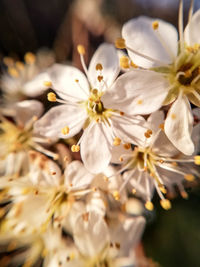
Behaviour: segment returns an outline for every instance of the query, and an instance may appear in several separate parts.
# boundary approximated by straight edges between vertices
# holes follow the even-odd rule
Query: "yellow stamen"
[[[152,28],[155,30],[157,30],[159,26],[159,22],[158,21],[154,21],[152,24]]]
[[[119,191],[115,190],[117,191],[115,191],[112,193],[115,200],[119,201],[120,199],[120,195]]]
[[[121,139],[117,137],[115,137],[113,143],[114,146],[119,146],[121,143]]]
[[[28,64],[34,64],[36,59],[34,54],[30,52],[27,52],[24,57],[25,62]]]
[[[163,123],[159,125],[159,128],[163,130],[164,130],[164,124]]]
[[[141,105],[143,102],[143,100],[139,99],[137,102],[138,105]]]
[[[151,134],[153,133],[151,129],[148,129],[147,132],[149,135],[153,135]]]
[[[103,76],[100,76],[100,74],[97,78],[100,83],[103,79]]]
[[[78,145],[72,145],[71,150],[73,152],[79,152],[80,150],[80,146]]]
[[[137,66],[133,61],[131,61],[130,66],[134,68],[138,68],[138,64]]]
[[[19,61],[17,61],[16,64],[15,64],[17,69],[21,71],[24,70],[24,63],[23,63]]]
[[[43,84],[47,87],[52,87],[52,82],[50,81],[44,81],[44,83]]]
[[[62,131],[61,129],[62,134],[67,135],[69,132],[69,127],[68,126],[64,126],[66,127],[62,128]]]
[[[121,49],[125,49],[126,47],[125,40],[122,38],[118,38],[115,42],[115,44],[116,48]]]
[[[145,208],[150,211],[152,211],[154,208],[154,206],[152,202],[151,201],[147,201],[145,204]]]
[[[100,72],[103,68],[102,64],[100,63],[99,62],[96,66],[96,70],[100,70]]]
[[[162,199],[160,202],[161,205],[163,209],[168,210],[171,208],[171,202],[167,199]]]
[[[184,177],[186,180],[191,182],[194,181],[195,178],[194,175],[190,174],[186,174]]]
[[[85,55],[85,49],[83,45],[79,44],[77,47],[77,50],[80,55]]]
[[[136,189],[134,187],[132,190],[132,194],[136,194]]]
[[[196,155],[198,156],[194,156],[194,162],[196,165],[200,165],[200,155]]]
[[[122,56],[120,59],[120,67],[127,69],[130,67],[129,60],[130,59],[126,56]]]
[[[49,93],[48,93],[47,97],[50,102],[56,102],[57,98],[56,100],[56,94],[52,92],[51,92]]]
[[[120,157],[119,160],[121,162],[123,162],[124,158],[123,160],[123,157]]]
[[[150,138],[152,136],[147,132],[144,133],[144,134],[146,138]]]
[[[181,193],[181,195],[184,199],[188,199],[188,195],[187,192],[183,191],[179,192]]]
[[[8,72],[12,77],[17,78],[19,77],[19,73],[16,68],[12,67],[9,67],[8,70]]]
[[[164,194],[168,193],[167,192],[166,188],[165,187],[161,185],[162,186],[159,186],[160,191]]]
[[[127,150],[131,148],[131,144],[130,143],[126,143],[122,146]]]

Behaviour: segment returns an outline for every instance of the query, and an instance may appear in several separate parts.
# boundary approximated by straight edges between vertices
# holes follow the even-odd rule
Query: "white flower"
[[[199,71],[200,65],[200,40],[198,30],[200,26],[200,9],[193,16],[190,11],[190,19],[183,33],[182,11],[183,1],[181,1],[179,12],[179,41],[175,27],[168,23],[159,19],[154,19],[143,16],[129,21],[123,26],[122,33],[125,43],[121,40],[123,46],[127,48],[129,55],[133,61],[141,67],[149,69],[145,76],[145,70],[137,70],[139,76],[144,75],[140,86],[146,89],[147,93],[146,97],[148,98],[148,90],[151,90],[152,79],[157,81],[157,86],[160,82],[159,88],[155,88],[154,100],[152,104],[159,102],[164,105],[173,103],[168,113],[164,126],[166,134],[172,143],[182,152],[187,155],[191,155],[194,150],[194,145],[191,139],[191,135],[193,122],[193,118],[189,101],[196,106],[200,107],[200,75]],[[162,95],[168,92],[165,98],[162,101]],[[135,75],[134,70],[130,77]]]
[[[126,151],[118,146],[115,152],[112,161],[118,163],[123,160],[124,164],[121,171],[124,171],[123,177],[125,183],[121,186],[124,187],[129,183],[128,189],[142,197],[147,201],[145,205],[147,209],[152,210],[153,206],[151,199],[153,195],[154,188],[156,189],[161,199],[161,204],[164,209],[169,209],[171,205],[168,199],[165,198],[163,194],[167,194],[167,190],[171,193],[175,184],[180,191],[181,195],[185,198],[187,198],[187,194],[183,187],[183,181],[187,180],[191,181],[195,179],[195,176],[199,177],[199,174],[194,164],[190,165],[193,163],[200,164],[199,160],[199,156],[186,156],[180,153],[172,144],[166,136],[163,130],[163,120],[164,116],[161,110],[150,115],[148,119],[150,129],[147,133],[147,140],[142,145],[141,143],[136,146],[133,151],[130,149]],[[195,143],[199,143],[199,137],[197,138],[197,133],[200,129],[200,123],[194,127],[193,134]],[[184,166],[187,162],[188,167]]]
[[[143,125],[144,119],[138,116],[129,117],[128,115],[124,114],[123,109],[127,103],[120,103],[117,108],[113,109],[115,96],[119,91],[112,82],[116,79],[119,71],[117,52],[113,46],[109,44],[103,44],[98,49],[92,58],[88,70],[86,68],[83,56],[84,50],[83,46],[78,46],[82,64],[88,79],[76,67],[56,65],[48,72],[52,86],[51,86],[59,96],[65,100],[57,99],[54,93],[50,93],[48,97],[50,101],[56,101],[63,104],[53,108],[42,118],[36,122],[35,127],[36,131],[43,135],[50,137],[70,138],[76,134],[82,129],[84,130],[82,135],[78,143],[72,147],[72,151],[77,152],[80,144],[81,157],[85,165],[91,172],[98,173],[105,169],[109,164],[111,157],[111,152],[113,145],[117,145],[121,142],[134,142],[137,138],[142,138],[144,130]],[[112,97],[109,93],[110,87],[113,84]],[[119,90],[123,91],[123,87]],[[109,106],[107,109],[107,103]]]

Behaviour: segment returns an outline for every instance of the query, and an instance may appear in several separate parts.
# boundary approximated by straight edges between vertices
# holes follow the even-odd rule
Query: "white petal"
[[[52,82],[54,88],[60,97],[64,98],[63,99],[75,102],[86,99],[89,93],[89,87],[88,82],[84,74],[78,69],[72,66],[68,66],[59,64],[55,64],[52,68],[50,68],[48,72],[50,77],[50,81]],[[77,79],[80,82],[76,82]]]
[[[157,111],[153,113],[148,117],[147,121],[149,124],[150,129],[153,131],[153,135],[154,134],[161,128],[159,127],[164,121],[164,112],[162,111]]]
[[[111,85],[116,78],[119,73],[120,69],[119,68],[119,61],[116,49],[115,48],[112,44],[105,43],[100,46],[99,47],[94,54],[90,62],[89,69],[88,68],[89,79],[91,83],[94,88],[98,88],[99,86],[99,82],[97,78],[98,74],[103,76],[103,79],[106,83],[108,87]],[[100,62],[103,68],[101,75],[96,69],[96,65]]]
[[[161,107],[164,100],[167,95],[168,91],[169,84],[167,80],[162,75],[157,73],[153,71],[141,70],[135,70],[124,74],[119,77],[115,82],[109,91],[108,91],[101,97],[105,107],[117,109],[128,113],[129,114],[148,114],[153,112],[157,110]]]
[[[76,160],[76,161],[71,162],[66,168],[65,171],[65,180],[64,184],[68,187],[68,186],[72,187],[72,190],[75,187],[81,188],[83,187],[87,187],[91,182],[94,176],[90,173],[88,171],[81,162]]]
[[[24,101],[23,101],[16,103],[15,108],[16,106],[15,112],[16,110],[16,121],[20,124],[24,125],[35,116],[38,118],[40,117],[43,111],[43,107],[42,103],[36,100],[26,100]]]
[[[200,26],[200,10],[198,10],[192,17],[191,21],[188,23],[186,27],[184,32],[184,36],[185,42],[189,45],[193,46],[195,44],[200,44],[200,36],[199,32]]]
[[[37,76],[32,80],[24,84],[22,90],[24,94],[30,97],[35,97],[42,94],[44,91],[48,89],[48,87],[44,85],[45,80],[46,81],[50,81],[49,73],[45,72],[43,73],[42,73]]]
[[[111,157],[111,148],[106,136],[106,129],[104,129],[104,127],[102,123],[94,123],[94,124],[90,129],[86,129],[87,132],[84,132],[84,136],[81,143],[81,156],[86,168],[91,172],[94,173],[98,173],[104,170],[108,165],[110,161]]]
[[[83,216],[80,216],[75,225],[74,234],[74,239],[75,243],[82,254],[86,257],[88,256],[93,258],[103,251],[103,250],[107,244],[108,246],[109,239],[109,235],[107,226],[104,220],[99,214],[92,211],[88,214],[88,220],[83,220]]]
[[[127,47],[133,48],[135,50],[143,54],[167,64],[171,63],[172,60],[167,50],[169,49],[171,54],[176,57],[177,51],[177,47],[178,43],[177,42],[178,38],[176,28],[172,25],[166,22],[159,19],[154,19],[142,16],[135,19],[130,20],[123,26],[122,31],[122,35],[125,40]],[[142,57],[138,56],[133,53],[128,51],[129,54],[133,62],[142,67],[149,68],[158,65]],[[159,24],[158,33],[152,28],[152,22],[156,20]],[[161,42],[163,42],[168,49],[164,48]]]
[[[193,116],[192,114],[190,105],[186,97],[184,95],[183,97],[179,96],[177,100],[173,103],[168,113],[165,123],[164,129],[167,136],[177,149],[178,149],[183,153],[187,155],[191,155],[193,153],[194,149],[194,145],[191,139],[191,134],[193,122]]]
[[[44,136],[49,137],[69,138],[73,136],[78,133],[81,129],[84,123],[87,116],[83,108],[64,105],[59,105],[61,106],[54,107],[49,110],[43,117],[34,124],[35,128],[34,127],[35,132]],[[69,128],[69,134],[65,135],[61,132],[62,128],[66,127],[67,125]]]

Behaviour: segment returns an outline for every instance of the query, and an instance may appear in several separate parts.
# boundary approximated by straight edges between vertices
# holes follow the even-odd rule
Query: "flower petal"
[[[83,216],[80,216],[77,220],[74,231],[74,240],[76,245],[82,254],[86,257],[90,257],[95,258],[99,253],[103,252],[103,249],[108,245],[109,239],[109,235],[107,226],[104,220],[101,215],[98,214],[93,211],[92,211],[88,213],[88,217],[84,220]]]
[[[84,166],[80,161],[77,160],[72,162],[66,167],[65,172],[65,180],[64,184],[68,187],[69,185],[73,190],[75,186],[77,188],[87,187],[91,182],[94,176],[86,170]]]
[[[34,124],[34,128],[35,132],[44,136],[49,137],[69,138],[73,136],[78,133],[81,129],[84,123],[87,116],[86,112],[81,108],[77,106],[59,105],[61,106],[54,107],[47,112],[43,117]],[[68,125],[69,129],[69,134],[64,135],[61,131],[61,130]]]
[[[176,56],[177,52],[178,44],[177,40],[178,40],[177,32],[176,28],[172,25],[162,20],[158,19],[154,19],[142,16],[131,20],[124,24],[122,31],[122,35],[126,42],[126,46],[132,48],[137,51],[145,55],[149,56],[166,64],[170,64],[173,58],[169,55]],[[142,67],[148,68],[157,66],[159,65],[140,56],[138,56],[128,50],[129,55],[133,61],[133,62]],[[160,27],[156,30],[153,30],[152,25],[153,21],[158,21]]]
[[[184,34],[184,38],[187,45],[191,45],[192,46],[196,44],[200,44],[200,37],[199,33],[200,23],[200,10],[198,10],[192,17],[191,21],[188,23],[185,29]]]
[[[111,157],[111,147],[106,136],[106,130],[103,124],[101,123],[94,123],[90,129],[86,129],[81,144],[81,156],[86,168],[91,172],[94,173],[98,173],[104,170],[108,165],[110,161]]]
[[[49,68],[48,72],[50,77],[50,81],[51,81],[56,92],[59,96],[66,100],[76,102],[82,100],[87,99],[89,92],[89,87],[88,82],[84,74],[78,69],[72,66],[68,66],[59,64],[55,64],[53,67]]]
[[[38,118],[40,117],[43,111],[43,107],[42,103],[36,100],[27,100],[23,101],[16,103],[15,107],[16,117],[15,117],[18,124],[20,124],[24,125],[35,116]]]
[[[167,95],[168,91],[169,84],[167,80],[164,76],[153,71],[143,70],[135,70],[126,73],[120,76],[115,82],[109,91],[105,93],[102,97],[103,104],[107,108],[119,109],[129,114],[148,114],[153,112],[157,110],[161,107],[164,100]]]
[[[103,76],[103,79],[106,83],[108,87],[111,85],[116,78],[119,73],[120,70],[119,65],[119,61],[117,51],[113,45],[111,44],[105,43],[99,46],[99,47],[94,54],[90,62],[89,69],[88,68],[89,79],[91,83],[94,88],[99,87],[99,82],[97,78],[98,74],[99,75]],[[100,71],[101,75],[96,69],[96,65],[99,63],[101,64],[103,68],[101,72]]]
[[[35,97],[42,94],[44,91],[48,89],[48,87],[44,85],[45,80],[46,81],[50,81],[49,73],[45,72],[36,76],[35,78],[28,82],[24,84],[22,90],[24,94],[30,97]]]
[[[193,121],[193,116],[192,114],[190,105],[186,97],[184,96],[179,95],[178,99],[173,103],[167,115],[164,128],[166,134],[169,139],[177,149],[178,149],[183,153],[187,155],[191,155],[194,151],[194,145],[192,141],[191,136]]]

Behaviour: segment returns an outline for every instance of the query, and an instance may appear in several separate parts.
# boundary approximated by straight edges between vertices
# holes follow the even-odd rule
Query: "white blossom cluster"
[[[2,97],[0,112],[0,242],[5,255],[0,261],[0,266],[16,266],[21,263],[23,267],[38,266],[106,267],[139,266],[133,251],[140,240],[145,224],[144,210],[152,211],[154,207],[152,201],[155,190],[159,196],[161,206],[167,210],[171,208],[170,196],[178,189],[183,198],[187,198],[187,193],[184,188],[184,183],[199,178],[200,116],[200,9],[193,14],[192,5],[189,11],[189,20],[184,30],[182,14],[183,4],[180,0],[179,15],[179,31],[172,25],[162,20],[142,16],[129,21],[122,27],[122,38],[117,39],[115,45],[106,43],[101,44],[92,57],[88,68],[84,60],[85,48],[79,44],[77,48],[84,73],[73,66],[55,63],[51,54],[40,55],[26,54],[24,63],[15,61],[10,58],[3,58],[8,71],[1,78]],[[52,107],[44,113],[45,108],[39,98],[45,91]]]

